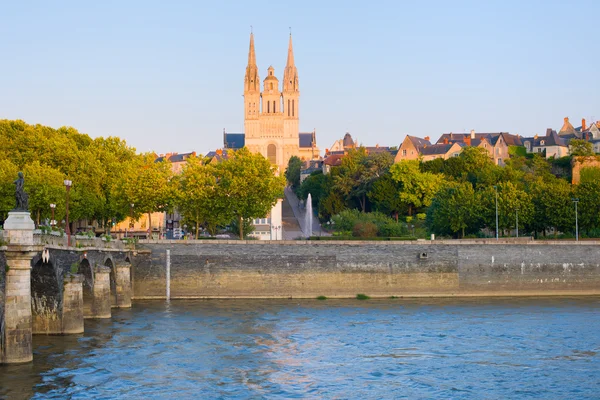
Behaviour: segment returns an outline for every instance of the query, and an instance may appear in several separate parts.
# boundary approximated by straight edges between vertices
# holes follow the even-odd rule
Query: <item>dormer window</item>
[[[543,140],[541,140],[540,143],[541,146],[544,146],[545,145],[545,141]]]
[[[273,75],[273,71],[269,71],[269,75],[272,76]]]

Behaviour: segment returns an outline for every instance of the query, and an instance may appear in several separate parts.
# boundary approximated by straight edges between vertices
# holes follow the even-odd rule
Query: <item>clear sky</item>
[[[300,80],[300,131],[316,129],[318,145],[324,150],[348,131],[363,145],[399,145],[406,134],[436,139],[442,132],[506,131],[527,136],[544,133],[547,127],[559,130],[566,115],[577,128],[583,118],[600,120],[600,1],[505,0],[501,1],[304,1],[54,1],[0,0],[0,118],[21,119],[54,127],[68,125],[92,136],[120,136],[139,151],[206,153],[222,146],[222,131],[243,132],[243,85],[251,24],[255,35],[257,61],[262,80],[271,64],[280,80],[286,60],[289,26],[293,34],[295,58]]]

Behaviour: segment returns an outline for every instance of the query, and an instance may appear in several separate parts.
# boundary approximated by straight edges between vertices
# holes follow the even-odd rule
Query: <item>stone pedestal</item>
[[[110,276],[110,268],[101,266],[99,266],[94,268],[94,275],[92,293],[92,303],[88,313],[84,314],[84,318],[110,318],[111,316]]]
[[[20,245],[18,244],[27,245],[33,245],[33,230],[35,229],[35,225],[29,214],[31,213],[24,211],[10,211],[7,218],[4,223],[5,236],[4,237],[9,244]]]
[[[121,308],[131,308],[131,269],[129,263],[116,264],[116,307]]]

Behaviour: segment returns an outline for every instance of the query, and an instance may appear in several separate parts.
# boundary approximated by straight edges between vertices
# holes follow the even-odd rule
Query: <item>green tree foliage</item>
[[[393,179],[391,173],[388,172],[379,179],[374,182],[371,189],[367,195],[374,207],[374,210],[393,216],[398,222],[398,217],[400,213],[405,213],[408,209],[405,203],[401,200],[400,195],[401,186],[399,182]]]
[[[395,164],[389,170],[394,181],[398,182],[401,187],[399,195],[401,201],[408,209],[408,214],[411,215],[415,208],[418,209],[429,206],[438,190],[440,189],[444,179],[443,175],[429,172],[421,172],[419,166],[419,161],[415,160],[406,160]]]
[[[600,181],[600,168],[594,167],[585,167],[587,168],[582,168],[580,172],[580,183],[591,182],[596,182]]]
[[[134,218],[144,213],[148,213],[149,223],[149,228],[152,226],[151,217],[152,212],[165,211],[171,208],[174,195],[174,186],[171,182],[173,176],[171,168],[171,163],[167,161],[155,162],[155,155],[148,153],[134,160],[132,173],[123,177],[123,192],[124,196],[120,200],[126,200],[124,207],[130,204],[134,204],[133,213]]]
[[[553,177],[546,180],[539,178],[529,184],[529,193],[532,199],[533,213],[531,220],[527,226],[529,230],[537,235],[538,232],[544,232],[552,227],[556,235],[559,231],[564,232],[570,231],[574,225],[573,206],[571,201],[572,195],[571,185],[564,180]]]
[[[175,196],[175,205],[187,223],[195,225],[196,239],[201,226],[205,227],[211,235],[216,235],[218,226],[225,225],[231,221],[232,215],[227,208],[227,204],[220,195],[220,191],[218,186],[216,168],[214,165],[204,165],[201,159],[194,157],[190,157],[187,161],[187,163],[178,179],[178,186]]]
[[[216,165],[216,172],[219,184],[219,196],[225,204],[224,209],[229,210],[238,222],[240,239],[245,237],[243,219],[263,218],[268,214],[278,198],[283,197],[285,178],[275,176],[273,168],[267,159],[259,154],[253,154],[245,147],[229,155],[229,159]]]
[[[13,182],[17,179],[18,167],[10,160],[5,158],[0,160],[0,222],[6,219],[9,211],[13,209],[16,205],[15,194],[15,186]]]
[[[388,171],[393,162],[391,154],[384,152],[369,155],[364,147],[356,149],[351,149],[346,156],[342,159],[342,163],[333,176],[333,189],[341,193],[344,197],[347,203],[357,201],[362,211],[365,212],[367,207],[367,194],[371,189],[373,183]]]
[[[501,231],[515,229],[517,210],[520,225],[524,226],[530,223],[533,215],[533,205],[531,199],[531,195],[510,181],[497,184],[496,188],[489,186],[482,190],[482,215],[484,224],[493,232],[496,227],[496,192],[498,201],[498,226]]]
[[[291,156],[289,161],[285,173],[285,177],[289,186],[296,192],[300,186],[300,177],[302,162],[299,157],[295,156]]]
[[[427,214],[427,224],[430,231],[438,235],[455,235],[459,233],[462,238],[467,233],[476,233],[482,228],[482,208],[480,195],[474,191],[472,184],[468,182],[463,182],[457,183],[451,182],[443,187],[436,195],[432,202]]]
[[[317,206],[323,198],[327,196],[331,187],[331,175],[326,175],[321,172],[323,171],[315,171],[303,181],[297,192],[299,199],[306,200],[309,193],[311,195],[313,206]]]
[[[592,143],[589,142],[582,139],[571,139],[569,143],[570,156],[592,156],[595,154],[594,152]]]
[[[37,224],[39,225],[42,219],[51,218],[51,210],[49,206],[52,203],[56,204],[59,210],[59,214],[55,214],[55,219],[62,216],[60,212],[63,209],[65,200],[65,188],[63,182],[63,174],[59,171],[49,166],[40,164],[37,160],[25,166],[23,171],[25,180],[25,190],[28,194],[29,198],[29,209]]]
[[[579,229],[585,232],[589,232],[600,227],[600,181],[588,182],[581,183],[575,187],[575,198],[579,199],[578,206],[578,215]],[[572,218],[574,219],[575,216],[574,205],[572,205]]]

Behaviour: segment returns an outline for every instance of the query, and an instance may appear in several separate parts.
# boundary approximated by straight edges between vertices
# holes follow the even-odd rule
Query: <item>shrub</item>
[[[357,300],[366,300],[370,299],[370,297],[364,294],[357,294],[356,297]]]
[[[369,238],[377,236],[378,231],[377,227],[374,223],[369,221],[365,222],[359,221],[354,226],[352,231],[352,235],[356,237]]]
[[[393,221],[389,221],[379,226],[379,236],[384,237],[398,237],[405,236],[409,234],[408,230],[405,224],[399,223]]]
[[[320,300],[325,300],[328,298],[325,296],[321,296],[323,295],[319,296],[315,299]]]

